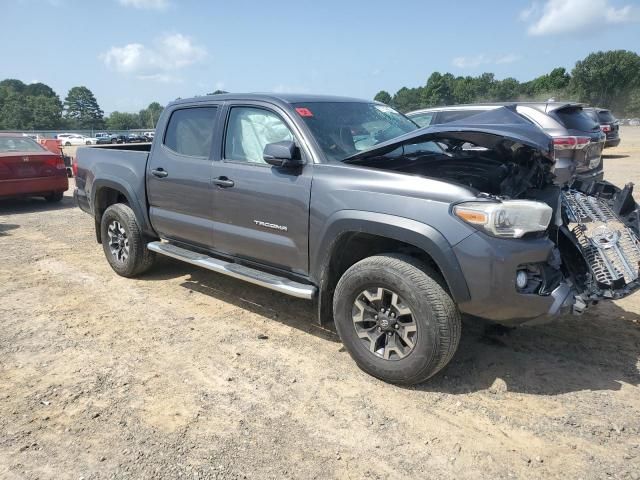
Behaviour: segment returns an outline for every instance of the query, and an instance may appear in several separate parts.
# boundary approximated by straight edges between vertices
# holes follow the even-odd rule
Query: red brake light
[[[566,137],[555,137],[553,140],[554,147],[556,150],[579,149],[583,148],[590,143],[591,140],[590,137],[580,136],[576,137],[572,136]]]
[[[611,126],[609,125],[600,125],[600,129],[604,132],[606,133],[611,131]]]

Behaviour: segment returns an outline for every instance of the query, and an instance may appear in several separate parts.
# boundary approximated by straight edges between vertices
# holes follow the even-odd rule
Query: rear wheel
[[[70,142],[66,142],[65,145],[66,146],[71,146],[71,143]]]
[[[47,202],[53,203],[60,202],[63,198],[64,195],[63,192],[54,192],[50,194],[44,197]]]
[[[102,217],[101,224],[101,235],[103,248],[106,258],[115,272],[124,277],[133,277],[147,271],[152,265],[156,255],[147,249],[145,240],[132,209],[127,204],[114,204],[107,208]]]
[[[338,283],[334,297],[334,318],[337,330],[346,348],[359,367],[368,373],[387,382],[401,384],[413,384],[423,382],[441,370],[452,358],[458,346],[461,330],[460,315],[451,297],[442,286],[437,274],[421,263],[411,257],[403,255],[378,255],[361,260],[346,271]]]

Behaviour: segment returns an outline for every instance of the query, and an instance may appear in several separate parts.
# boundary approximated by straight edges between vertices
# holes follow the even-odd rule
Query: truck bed
[[[152,144],[109,145],[78,148],[76,159],[78,170],[76,180],[76,189],[74,193],[78,206],[87,213],[94,214],[93,207],[95,203],[94,193],[98,187],[112,187],[126,193],[126,201],[133,209],[145,230],[150,228],[147,211],[147,202],[145,182],[146,166]]]

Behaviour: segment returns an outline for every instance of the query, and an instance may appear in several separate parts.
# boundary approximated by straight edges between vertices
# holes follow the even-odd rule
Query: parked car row
[[[97,138],[93,137],[89,137],[82,135],[78,134],[66,133],[56,135],[56,138],[61,141],[64,146],[92,145],[97,144]]]
[[[113,144],[134,143],[138,143],[151,142],[153,139],[153,132],[144,132],[143,134],[131,133],[126,135],[122,134],[113,134],[101,132],[96,134],[97,144]]]
[[[640,118],[627,118],[623,119],[620,119],[620,125],[639,126],[640,126]]]

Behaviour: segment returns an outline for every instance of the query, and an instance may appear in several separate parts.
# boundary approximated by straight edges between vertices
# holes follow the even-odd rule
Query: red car
[[[68,181],[66,169],[62,156],[46,149],[30,138],[14,134],[0,134],[0,198],[23,196],[43,196],[48,202],[57,202],[63,199],[63,194],[68,188]]]

